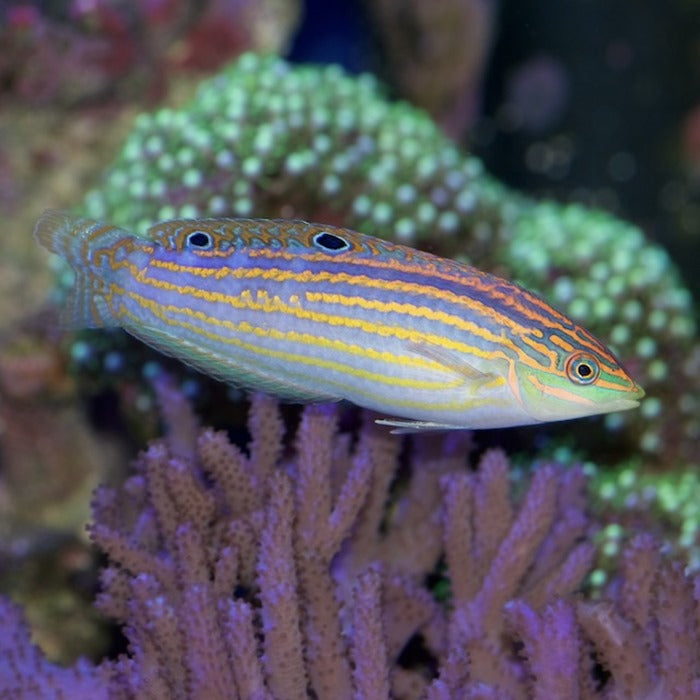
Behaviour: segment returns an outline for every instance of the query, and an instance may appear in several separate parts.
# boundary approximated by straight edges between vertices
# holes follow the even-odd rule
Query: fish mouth
[[[640,390],[639,394],[635,395],[639,398],[631,399],[617,399],[606,404],[605,408],[605,412],[625,411],[639,407],[641,398],[644,396],[644,391]]]

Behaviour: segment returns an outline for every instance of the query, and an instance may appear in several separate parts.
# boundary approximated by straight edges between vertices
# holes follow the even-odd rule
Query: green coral
[[[167,108],[139,116],[123,149],[98,188],[86,195],[83,212],[142,232],[155,220],[177,217],[220,216],[299,217],[340,224],[454,256],[518,280],[541,293],[612,344],[649,394],[640,411],[608,417],[607,426],[635,439],[642,450],[672,459],[676,455],[693,456],[699,433],[700,363],[691,360],[696,344],[691,300],[666,252],[646,240],[639,229],[602,212],[578,206],[533,201],[516,194],[485,173],[481,161],[460,151],[422,112],[406,104],[387,102],[377,82],[369,76],[350,77],[336,67],[296,67],[276,57],[248,54],[202,85],[195,98],[180,110]]]
[[[622,548],[622,542],[641,530],[652,532],[674,550],[683,553],[691,571],[700,571],[700,477],[694,469],[678,469],[660,474],[644,472],[636,461],[612,470],[601,471],[594,468],[588,469],[590,480],[589,487],[594,497],[594,506],[601,518],[609,523],[600,533],[600,546],[605,559],[614,561]]]

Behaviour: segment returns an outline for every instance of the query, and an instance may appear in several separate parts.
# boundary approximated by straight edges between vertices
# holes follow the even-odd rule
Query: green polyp
[[[157,166],[162,173],[168,173],[175,169],[176,165],[175,159],[173,155],[169,153],[164,153],[159,157],[157,162]]]
[[[168,108],[161,108],[154,114],[153,119],[153,123],[156,127],[165,129],[171,126],[173,119],[174,111]]]
[[[145,141],[144,146],[144,151],[149,155],[157,155],[163,152],[164,146],[164,141],[161,136],[156,134],[151,136]]]
[[[132,180],[129,185],[128,189],[130,196],[136,199],[140,199],[146,196],[147,192],[147,188],[146,183],[141,180]]]
[[[621,470],[618,476],[618,482],[621,487],[625,489],[629,489],[635,484],[637,480],[637,476],[635,470],[629,468]]]
[[[626,288],[626,283],[623,277],[618,275],[609,277],[605,284],[606,291],[611,297],[615,298],[621,296]]]
[[[258,158],[253,156],[249,156],[243,161],[242,166],[242,171],[245,176],[250,177],[256,177],[260,175],[262,171],[262,161]]]
[[[445,233],[452,233],[459,228],[459,216],[453,211],[443,211],[440,215],[438,221],[438,228]]]
[[[325,194],[335,194],[339,192],[342,187],[342,183],[340,179],[336,174],[330,174],[325,176],[322,182],[322,188]]]
[[[200,212],[198,208],[193,204],[187,204],[183,205],[180,209],[178,215],[179,218],[192,219],[196,218],[200,216]]]
[[[367,216],[370,212],[372,208],[372,202],[370,198],[366,195],[359,195],[355,200],[353,204],[353,211],[359,216]]]
[[[186,187],[194,189],[200,186],[202,182],[203,178],[202,171],[192,168],[185,171],[182,176],[182,184]]]
[[[425,156],[420,158],[417,164],[416,174],[420,180],[427,180],[433,177],[438,167],[438,164],[436,160],[433,156]]]
[[[568,305],[568,310],[572,317],[579,319],[584,319],[588,314],[589,308],[589,304],[585,299],[581,298],[576,298]]]
[[[630,327],[624,324],[616,324],[611,330],[609,336],[610,341],[617,346],[621,346],[628,343],[632,335]]]
[[[609,319],[613,317],[615,312],[615,305],[610,298],[604,296],[596,299],[593,304],[593,314],[599,319]]]
[[[235,156],[229,149],[223,149],[218,151],[215,157],[215,161],[218,166],[223,169],[231,168],[235,164],[236,160]]]
[[[603,482],[599,487],[598,494],[601,499],[610,501],[616,498],[618,493],[616,485],[612,482]]]
[[[417,216],[418,221],[422,224],[427,225],[431,224],[434,220],[436,216],[437,212],[435,207],[432,203],[428,202],[424,202],[418,205]]]
[[[656,355],[657,349],[657,345],[653,338],[647,337],[642,337],[635,343],[635,353],[640,357],[648,359]]]
[[[604,419],[606,427],[611,431],[617,431],[622,428],[626,423],[625,414],[618,412],[612,413],[606,414]]]
[[[167,190],[167,184],[164,179],[159,178],[150,182],[148,188],[148,193],[150,197],[157,198],[162,198],[166,194]]]
[[[292,175],[297,175],[304,171],[307,167],[307,161],[306,154],[302,152],[292,153],[286,158],[285,165],[285,170]]]
[[[410,242],[415,238],[416,232],[416,226],[413,220],[406,218],[402,218],[395,224],[395,235],[403,242]]]
[[[409,138],[401,142],[399,146],[399,154],[402,159],[408,161],[416,159],[422,150],[419,143],[416,139]]]
[[[176,152],[175,157],[177,164],[182,167],[189,167],[195,162],[196,158],[196,153],[194,149],[188,146],[186,146],[181,148]]]
[[[234,200],[233,207],[234,215],[239,216],[245,217],[251,215],[253,211],[253,202],[248,198],[239,198]]]
[[[393,209],[387,202],[379,202],[373,207],[372,214],[372,219],[377,224],[383,226],[389,223],[393,216]]]
[[[241,138],[241,127],[237,124],[233,122],[228,122],[222,126],[219,132],[220,137],[223,142],[231,144],[235,146],[236,142]]]
[[[355,127],[356,121],[354,113],[349,108],[342,108],[335,114],[335,125],[342,131],[348,131]]]
[[[253,148],[258,154],[262,155],[271,150],[274,144],[274,133],[273,128],[269,125],[262,125],[257,131],[253,140]]]
[[[687,317],[674,317],[669,326],[669,330],[672,336],[679,338],[687,338],[692,337],[695,331],[695,325],[691,318]]]
[[[589,579],[590,585],[594,588],[602,588],[608,580],[608,576],[607,572],[603,569],[594,569],[589,575]]]
[[[150,219],[142,219],[135,225],[134,229],[136,233],[142,236],[146,233],[153,223]]]
[[[417,195],[416,189],[411,183],[403,183],[396,189],[396,198],[399,203],[406,205],[414,202]]]
[[[655,381],[660,381],[668,377],[668,366],[662,359],[655,359],[647,366],[647,373],[650,378]]]
[[[630,299],[623,304],[622,309],[622,317],[627,320],[632,322],[637,321],[643,317],[644,309],[640,301],[636,299]]]
[[[651,453],[657,452],[661,446],[661,439],[657,432],[653,430],[647,430],[642,433],[639,443],[642,450]]]
[[[601,545],[601,550],[604,555],[609,557],[613,557],[617,556],[620,550],[620,543],[615,540],[607,540]]]
[[[573,298],[575,291],[574,283],[569,276],[560,276],[554,283],[552,291],[553,297],[559,304],[570,302]]]
[[[216,195],[210,199],[208,205],[208,210],[207,214],[213,216],[221,216],[226,214],[228,209],[226,199],[220,195]]]
[[[157,219],[162,221],[176,218],[177,214],[175,207],[169,204],[168,204],[161,207],[158,211]]]
[[[463,213],[470,213],[476,208],[477,202],[476,195],[470,190],[466,189],[459,193],[455,202],[455,205],[458,210]]]
[[[320,154],[324,154],[329,152],[332,148],[333,144],[331,139],[329,135],[321,133],[316,135],[313,139],[313,149],[316,153]]]

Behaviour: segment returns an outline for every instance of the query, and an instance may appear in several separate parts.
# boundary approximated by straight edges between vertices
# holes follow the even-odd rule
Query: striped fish
[[[379,421],[403,432],[440,429],[493,428],[560,420],[636,407],[644,393],[605,346],[577,324],[525,289],[476,268],[342,228],[300,221],[239,219],[174,220],[157,223],[142,237],[100,221],[77,218],[63,212],[46,211],[35,227],[35,237],[44,247],[64,258],[75,271],[75,283],[63,317],[71,327],[121,327],[149,345],[225,382],[299,402],[347,400],[395,418]]]

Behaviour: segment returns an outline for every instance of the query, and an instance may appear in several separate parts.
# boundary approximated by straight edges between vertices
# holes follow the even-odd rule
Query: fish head
[[[517,377],[517,382],[510,382],[513,390],[526,413],[539,422],[562,420],[637,408],[645,392],[626,371],[610,350],[583,331],[587,337],[585,345],[565,350],[559,348],[555,366],[545,367],[516,360],[514,373]]]

